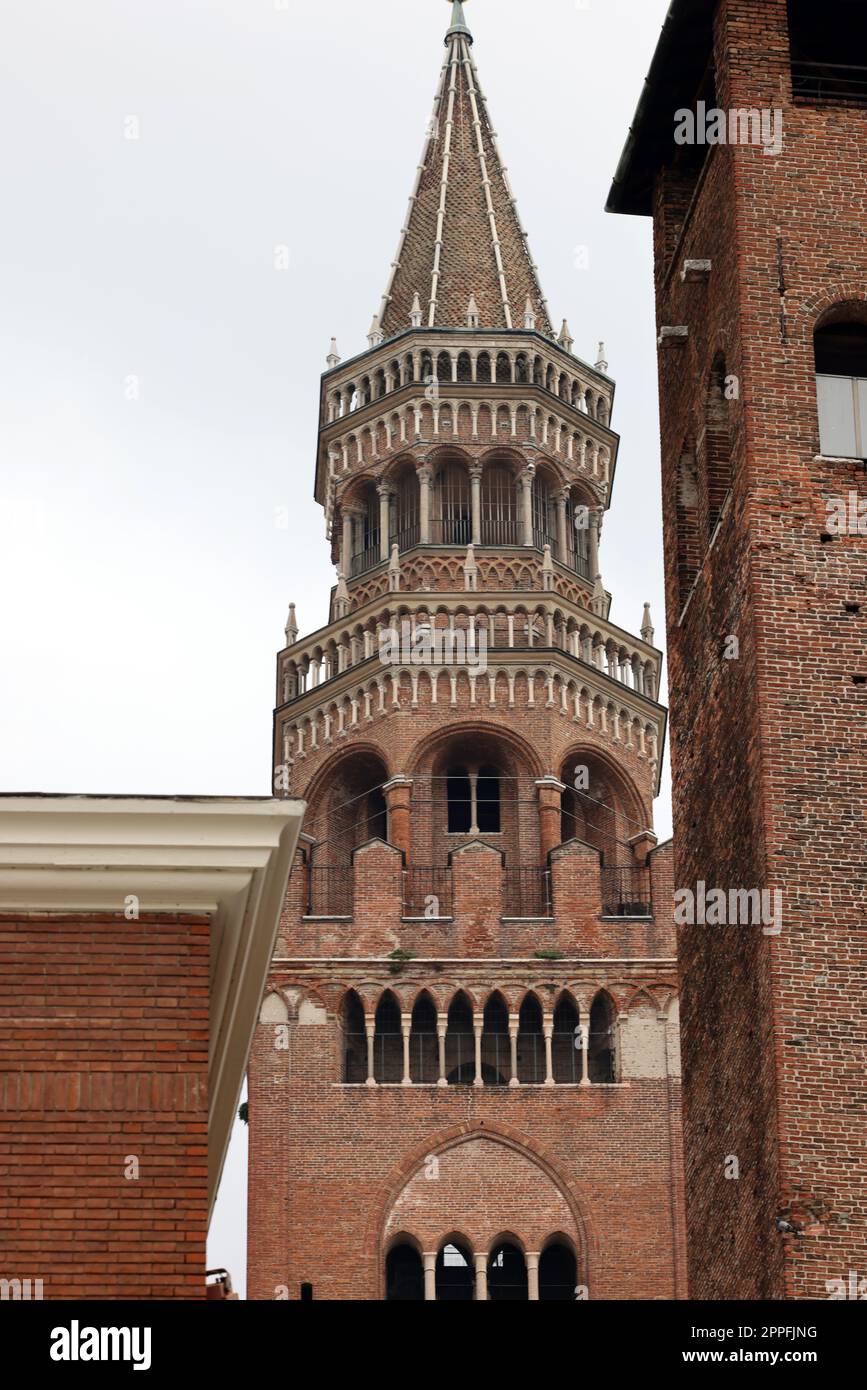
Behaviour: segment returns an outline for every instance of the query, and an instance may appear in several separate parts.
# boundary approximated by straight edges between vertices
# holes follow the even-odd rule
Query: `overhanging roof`
[[[134,895],[144,913],[207,914],[212,920],[209,1073],[209,1213],[213,1208],[242,1084],[305,807],[300,801],[260,798],[161,798],[1,795],[0,800],[0,912],[122,912],[127,896]]]
[[[605,210],[612,212],[643,215],[651,214],[654,176],[661,166],[670,161],[674,148],[674,113],[681,107],[692,106],[712,52],[713,22],[718,0],[672,0],[609,195]]]

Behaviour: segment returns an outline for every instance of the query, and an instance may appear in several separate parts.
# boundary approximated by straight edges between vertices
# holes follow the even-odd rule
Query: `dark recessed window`
[[[862,0],[789,0],[788,9],[793,93],[797,101],[867,105],[867,17]]]

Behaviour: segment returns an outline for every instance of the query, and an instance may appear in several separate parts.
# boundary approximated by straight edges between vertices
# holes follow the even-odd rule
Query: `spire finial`
[[[473,36],[466,22],[463,5],[460,0],[453,0],[451,25],[446,37],[446,44],[455,36],[465,36],[471,44],[473,41]]]

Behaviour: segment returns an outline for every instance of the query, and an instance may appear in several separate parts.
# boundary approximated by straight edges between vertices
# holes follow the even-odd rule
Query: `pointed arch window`
[[[588,1059],[589,1081],[595,1084],[615,1084],[617,1077],[616,1038],[616,1028],[613,1002],[607,993],[601,992],[594,1000],[591,1008]]]
[[[511,1242],[503,1242],[492,1251],[488,1266],[488,1292],[490,1301],[527,1301],[529,1297],[529,1286],[526,1262],[523,1253],[517,1245]]]
[[[402,1081],[403,1071],[403,1045],[400,1009],[397,998],[388,990],[380,999],[375,1016],[374,1055],[374,1079],[381,1084],[398,1084]]]
[[[418,998],[413,1008],[410,1037],[410,1078],[414,1084],[435,1084],[438,1079],[438,1044],[436,1008],[430,996],[425,993]]]
[[[539,1085],[544,1083],[546,1078],[546,1058],[542,1008],[536,995],[528,994],[521,1003],[517,1044],[518,1080],[523,1084]]]
[[[367,1078],[367,1045],[364,1010],[359,997],[354,991],[350,991],[344,998],[341,1010],[341,1026],[343,1059],[342,1078],[345,1084],[364,1084]]]
[[[578,1084],[582,1079],[582,1044],[579,1013],[574,1001],[567,995],[561,995],[554,1010],[552,1048],[552,1069],[555,1083],[571,1085]]]
[[[507,1006],[501,994],[495,992],[488,1000],[484,1008],[482,1042],[482,1078],[485,1085],[507,1086],[510,1077],[511,1067],[511,1047],[509,1033],[509,1019]]]
[[[449,1085],[472,1085],[475,1078],[475,1039],[472,1007],[466,994],[460,992],[451,1002],[448,1013],[445,1047],[446,1078]]]
[[[394,1246],[390,1251],[386,1260],[386,1301],[424,1301],[424,1278],[422,1258],[414,1246],[405,1243]]]
[[[473,1301],[475,1285],[472,1254],[463,1243],[451,1242],[443,1246],[438,1253],[436,1265],[436,1301]]]

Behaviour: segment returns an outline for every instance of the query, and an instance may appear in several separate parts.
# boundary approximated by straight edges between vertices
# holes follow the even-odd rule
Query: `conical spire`
[[[653,644],[655,636],[655,632],[651,616],[651,607],[649,603],[645,603],[641,631],[641,635],[644,641],[651,645]]]
[[[377,318],[385,339],[403,331],[412,320],[414,297],[418,293],[423,327],[464,328],[471,294],[476,297],[483,325],[490,330],[521,328],[528,297],[541,333],[554,336],[547,306],[495,136],[471,52],[472,38],[466,24],[462,3],[454,4],[445,60],[420,165],[396,255]]]

